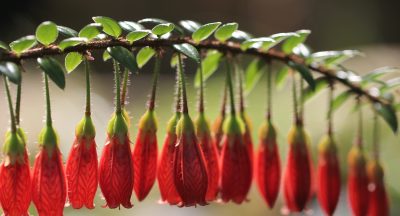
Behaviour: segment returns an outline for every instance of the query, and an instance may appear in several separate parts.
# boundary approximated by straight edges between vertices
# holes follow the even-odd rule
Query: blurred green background
[[[345,65],[361,74],[378,67],[389,65],[399,67],[400,51],[400,28],[397,28],[399,2],[374,0],[366,1],[357,0],[347,1],[343,0],[333,1],[301,0],[267,1],[263,0],[233,1],[225,0],[213,1],[209,0],[197,1],[172,0],[166,1],[125,1],[121,0],[105,1],[80,1],[23,0],[2,2],[2,11],[0,15],[0,40],[8,42],[28,34],[33,34],[36,26],[42,21],[51,20],[58,24],[78,29],[91,21],[91,17],[99,15],[109,16],[119,20],[137,20],[148,17],[157,17],[176,22],[182,19],[192,19],[203,23],[216,21],[229,22],[238,22],[241,29],[252,33],[256,36],[265,36],[274,33],[307,29],[313,30],[307,43],[315,50],[358,49],[366,53],[366,57],[362,57],[349,61]],[[249,202],[239,205],[213,203],[206,207],[177,209],[177,207],[157,204],[159,196],[157,183],[148,198],[139,204],[134,198],[134,208],[130,209],[112,210],[101,208],[105,201],[96,196],[96,210],[74,210],[68,206],[65,210],[65,215],[228,215],[279,215],[283,204],[281,196],[274,210],[269,210],[259,194],[254,183],[249,196]],[[67,87],[63,92],[52,85],[51,91],[54,125],[60,135],[60,145],[65,161],[74,137],[74,127],[83,115],[85,87],[83,68],[81,66],[77,71],[67,76]],[[37,136],[43,125],[44,107],[44,99],[41,74],[32,60],[23,62],[28,73],[24,73],[22,103],[22,125],[28,134],[31,161],[37,152]],[[113,111],[113,89],[112,68],[110,63],[103,63],[99,57],[93,67],[92,91],[93,119],[97,129],[97,140],[99,154],[104,144],[106,124]],[[400,151],[399,138],[393,135],[389,128],[382,121],[381,152],[386,174],[386,182],[390,191],[391,215],[400,215],[400,207],[395,205],[400,201],[400,177],[397,166],[400,162],[398,155]],[[173,101],[174,71],[169,68],[169,59],[164,59],[158,94],[157,111],[159,122],[159,147],[163,143],[166,122],[172,114]],[[286,136],[292,122],[292,106],[289,85],[274,92],[274,121],[279,131],[279,145],[283,163],[287,149]],[[146,101],[151,87],[152,61],[138,74],[132,74],[129,89],[129,103],[128,108],[135,123],[144,112]],[[356,117],[352,111],[352,102],[349,102],[335,114],[335,135],[340,148],[340,154],[343,172],[346,168],[346,154],[355,137]],[[306,105],[305,124],[311,135],[315,163],[316,145],[325,132],[326,98],[326,91],[314,98]],[[264,79],[247,98],[249,115],[253,122],[253,140],[257,147],[257,131],[263,120],[265,107],[265,83]],[[213,120],[219,109],[223,78],[221,69],[207,83],[206,95],[208,119]],[[193,85],[194,66],[189,63],[187,67],[190,109],[192,117],[195,117],[196,95]],[[368,151],[372,143],[371,136],[372,116],[367,105],[365,111],[365,142]],[[0,103],[0,132],[5,133],[8,128],[8,114],[6,100],[2,99]],[[335,215],[350,215],[346,192],[344,189]],[[322,215],[315,199],[306,214]],[[137,127],[131,127],[131,140],[136,138]],[[4,99],[4,91],[0,90],[0,94]],[[336,92],[344,90],[340,86]],[[32,206],[32,213],[36,214]]]

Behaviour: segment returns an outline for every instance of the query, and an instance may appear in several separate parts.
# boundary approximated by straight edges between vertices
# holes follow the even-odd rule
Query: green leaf
[[[304,62],[308,64],[312,62],[308,62],[309,59],[308,59],[311,53],[310,48],[302,43],[299,44],[293,48],[293,53],[302,57],[305,58],[306,62]]]
[[[311,32],[310,30],[301,30],[294,32],[298,35],[295,35],[288,37],[282,45],[282,49],[285,54],[289,54],[292,53],[294,48],[305,41],[308,36]]]
[[[233,32],[232,37],[232,38],[237,40],[239,41],[243,41],[251,39],[252,37],[249,33],[239,30],[237,30]]]
[[[215,34],[214,34],[216,39],[223,42],[230,38],[234,32],[238,29],[238,24],[236,23],[228,23],[223,25],[216,30]]]
[[[315,88],[314,90],[309,86],[302,90],[302,103],[304,103],[306,102],[314,96],[321,92],[322,90],[327,88],[329,85],[329,80],[325,77],[322,77],[315,79]]]
[[[271,35],[270,38],[274,39],[276,41],[275,45],[279,43],[288,38],[293,37],[300,36],[296,33],[292,32],[287,32],[285,33],[279,33]]]
[[[138,23],[141,24],[153,24],[157,25],[160,24],[171,23],[167,21],[162,19],[156,18],[144,18],[146,19],[139,20]],[[184,33],[182,28],[178,26],[175,25],[174,31],[179,32],[177,33],[182,34]]]
[[[78,32],[71,28],[63,26],[58,25],[57,28],[58,32],[67,37],[76,37],[78,36]]]
[[[379,78],[387,74],[393,73],[396,72],[400,72],[400,68],[396,67],[381,67],[383,68],[378,68],[362,76],[362,78],[361,85],[364,86],[370,82],[372,81],[376,81]]]
[[[192,39],[197,43],[208,38],[221,24],[221,22],[213,22],[215,23],[210,23],[203,25],[192,34]]]
[[[210,50],[207,54],[205,58],[202,60],[201,64],[203,71],[203,81],[205,82],[218,68],[220,60],[223,54],[215,50]],[[198,69],[195,76],[195,87],[199,87],[200,85],[200,68],[198,68]]]
[[[122,31],[121,27],[118,24],[114,19],[108,17],[98,16],[97,16],[92,18],[96,23],[100,23],[101,24],[103,28],[103,32],[115,38],[119,37],[121,35]]]
[[[19,68],[15,63],[11,62],[0,63],[0,73],[8,77],[8,79],[12,82],[16,84],[19,84],[21,81],[21,72]]]
[[[396,78],[391,79],[387,81],[386,80],[386,85],[385,85],[382,87],[380,89],[381,94],[385,93],[396,88],[400,87],[400,77],[396,77]]]
[[[136,57],[137,65],[138,63],[139,68],[142,68],[155,54],[156,53],[155,50],[148,46],[144,47],[138,52],[138,53]]]
[[[37,61],[40,67],[49,77],[59,88],[64,89],[65,87],[65,76],[63,68],[61,64],[55,59],[51,57],[44,57],[42,58],[38,58]]]
[[[123,47],[119,46],[115,46],[117,47],[108,47],[107,50],[111,57],[117,61],[122,65],[127,68],[132,72],[136,72],[138,69],[137,63],[135,58],[133,54],[127,49]]]
[[[60,42],[59,47],[62,51],[67,48],[70,47],[76,46],[76,45],[87,42],[88,40],[87,38],[81,37],[71,37],[73,38],[68,38]]]
[[[8,45],[5,43],[1,41],[0,42],[0,51],[3,50],[9,51],[8,50],[10,49]]]
[[[332,102],[332,112],[333,112],[339,108],[349,99],[352,94],[351,90],[350,90],[343,92],[334,98]]]
[[[58,32],[57,25],[54,23],[50,21],[46,21],[42,23],[36,28],[36,39],[41,43],[46,46],[50,45],[51,43],[55,42],[58,36]]]
[[[246,50],[250,48],[261,48],[261,47],[266,50],[267,50],[275,44],[276,42],[275,40],[269,37],[262,37],[258,38],[253,38],[245,41],[241,44],[241,48],[242,50]]]
[[[178,23],[187,31],[187,32],[192,33],[199,29],[201,26],[201,24],[197,22],[189,20],[183,20]]]
[[[19,54],[29,49],[37,44],[37,42],[35,36],[31,35],[27,36],[20,38],[17,40],[10,43],[11,50]]]
[[[129,21],[121,21],[119,22],[118,22],[121,27],[126,31],[131,32],[139,30],[143,30],[145,28],[140,24],[135,22]]]
[[[193,46],[187,43],[183,43],[181,44],[174,44],[173,47],[174,49],[188,57],[192,59],[197,63],[199,64],[201,60],[200,55],[197,49]]]
[[[356,50],[345,50],[341,51],[324,51],[313,53],[310,58],[312,62],[321,64],[328,67],[338,65],[347,60],[356,56],[360,56],[363,55],[360,51]]]
[[[374,106],[374,108],[377,112],[386,122],[390,127],[394,133],[396,133],[398,129],[398,122],[396,114],[395,109],[392,105],[388,104],[389,105],[383,105],[379,103],[375,103]]]
[[[94,38],[100,34],[100,30],[102,27],[102,25],[98,23],[92,23],[85,26],[85,27],[81,29],[78,35],[79,37],[83,37],[88,39],[89,40],[93,39]]]
[[[246,94],[249,94],[254,88],[258,82],[261,78],[264,73],[264,71],[265,61],[263,61],[257,58],[258,59],[254,59],[248,66],[245,73],[245,90]]]
[[[311,88],[311,89],[315,89],[315,82],[310,70],[305,66],[300,64],[294,63],[296,62],[289,61],[288,64],[290,67],[299,72],[302,77],[308,84]]]
[[[174,30],[175,25],[171,23],[162,23],[164,24],[159,24],[154,27],[153,26],[152,33],[154,34],[158,36],[159,36],[169,33]]]
[[[65,58],[65,67],[68,73],[72,73],[71,72],[76,69],[83,60],[83,55],[77,52],[70,52],[72,53],[68,53]]]
[[[103,52],[102,59],[103,57],[103,61],[109,61],[107,60],[111,59],[111,57],[107,50],[106,50]]]
[[[177,66],[179,63],[179,55],[176,53],[174,53],[171,58],[170,62],[170,66],[173,68]]]
[[[142,39],[151,33],[151,31],[149,30],[135,30],[137,31],[130,32],[126,37],[127,40],[131,43],[132,43],[138,40]]]
[[[289,67],[287,67],[286,65],[282,67],[277,73],[275,77],[275,82],[277,87],[280,88],[282,87],[285,82],[287,77],[288,77],[289,71]]]

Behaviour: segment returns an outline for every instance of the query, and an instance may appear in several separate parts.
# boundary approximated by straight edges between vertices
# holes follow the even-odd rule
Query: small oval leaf
[[[322,64],[323,65],[327,67],[336,66],[349,59],[357,56],[361,56],[363,55],[360,51],[356,50],[345,50],[341,51],[323,51],[314,53],[310,56],[310,60],[314,63]]]
[[[159,36],[172,32],[175,27],[175,25],[171,23],[162,23],[164,24],[159,24],[154,27],[153,26],[152,33],[154,34],[158,36]]]
[[[302,90],[302,103],[305,103],[314,96],[321,92],[322,90],[327,88],[329,84],[329,82],[328,78],[324,77],[320,77],[320,78],[315,79],[315,89],[313,89],[309,86]]]
[[[79,65],[83,60],[83,55],[77,52],[70,52],[72,53],[68,53],[65,58],[65,67],[68,73],[70,73],[78,67]]]
[[[261,60],[257,58],[258,59],[254,59],[248,66],[245,73],[245,90],[246,94],[249,94],[254,88],[263,75],[265,70],[264,69],[265,63],[266,65],[265,61],[261,61]]]
[[[241,44],[241,48],[242,50],[246,50],[250,48],[261,48],[261,47],[265,50],[267,50],[275,44],[276,42],[273,38],[267,37],[261,37],[259,38],[255,38],[249,39],[245,41]]]
[[[203,71],[203,81],[205,82],[218,68],[220,60],[223,54],[215,50],[212,50],[207,53],[206,57],[202,60],[201,64]],[[200,69],[198,69],[195,76],[195,87],[199,87],[200,85]]]
[[[149,30],[135,30],[137,31],[130,32],[126,37],[127,40],[131,43],[132,43],[139,40],[144,38],[152,32]]]
[[[117,61],[122,65],[127,68],[132,72],[136,72],[138,69],[138,68],[135,57],[134,56],[129,50],[125,48],[120,46],[115,46],[117,47],[109,47],[108,46],[107,51],[111,56],[111,57]]]
[[[58,25],[57,28],[58,32],[67,37],[76,37],[78,36],[78,32],[71,28],[63,26]]]
[[[395,134],[397,132],[398,128],[398,122],[396,114],[395,109],[392,105],[388,104],[389,105],[383,105],[379,103],[375,103],[374,106],[374,108],[378,114],[382,117],[392,130]]]
[[[17,40],[10,43],[11,50],[19,54],[29,49],[37,44],[37,42],[35,36],[31,35],[27,36],[20,38]]]
[[[46,46],[50,45],[51,43],[55,42],[58,37],[58,29],[56,24],[50,21],[46,21],[42,23],[36,28],[36,39],[42,44]]]
[[[107,60],[111,59],[111,57],[107,50],[106,50],[103,52],[102,59],[103,57],[103,61],[109,61]]]
[[[81,37],[71,37],[73,38],[68,38],[60,42],[59,47],[62,51],[67,48],[70,47],[76,46],[76,45],[87,42],[88,40],[87,38]]]
[[[197,22],[190,20],[183,20],[178,23],[183,27],[184,31],[185,29],[188,33],[192,33],[199,29],[201,26],[201,24]]]
[[[6,50],[4,51],[9,51],[9,49],[10,49],[8,45],[2,41],[0,41],[0,51]]]
[[[83,37],[88,39],[89,40],[90,40],[97,37],[100,33],[102,27],[101,24],[97,23],[92,23],[85,26],[85,27],[81,29],[78,35],[79,37]]]
[[[308,84],[314,91],[315,88],[315,82],[310,70],[305,66],[304,65],[295,63],[296,62],[289,61],[288,64],[290,67],[299,72],[301,76]]]
[[[282,50],[285,54],[289,54],[292,53],[294,48],[305,41],[311,32],[310,30],[300,30],[295,32],[298,35],[295,35],[288,37],[282,45]]]
[[[234,32],[238,29],[238,24],[236,23],[228,23],[223,25],[216,30],[214,35],[216,39],[222,42],[223,42],[230,38]]]
[[[8,77],[9,81],[13,82],[15,84],[19,84],[21,81],[21,72],[19,67],[15,63],[11,62],[0,63],[0,73]]]
[[[121,35],[122,31],[121,27],[118,24],[114,19],[107,17],[101,16],[97,16],[92,18],[96,23],[100,23],[101,24],[103,28],[103,32],[115,38],[119,37]]]
[[[159,24],[172,23],[170,22],[162,19],[156,18],[144,18],[146,19],[142,19],[137,22],[140,24],[144,24],[142,25],[149,24],[157,25]],[[178,26],[175,25],[174,31],[180,33],[178,34],[182,34],[184,33],[182,28]]]
[[[221,24],[221,22],[216,22],[212,23],[209,23],[202,26],[198,29],[192,34],[192,39],[197,43],[208,38]]]
[[[286,80],[286,79],[288,76],[290,68],[289,67],[285,65],[286,66],[284,66],[278,70],[276,75],[275,78],[275,83],[278,88],[282,88]]]
[[[139,30],[143,30],[145,28],[140,24],[135,22],[129,21],[121,21],[117,23],[122,27],[125,31],[131,32]]]
[[[64,89],[65,87],[65,76],[63,68],[59,62],[53,58],[51,57],[44,57],[42,58],[38,58],[37,61],[40,67],[49,77],[59,88]]]
[[[142,68],[155,54],[156,53],[155,50],[148,46],[144,47],[138,52],[138,53],[136,57],[137,65],[138,63],[139,68]]]
[[[332,102],[332,112],[335,111],[343,105],[350,97],[352,93],[349,89],[348,91],[343,92],[334,98]]]
[[[196,63],[200,63],[200,55],[197,49],[193,46],[187,43],[184,43],[180,44],[174,44],[173,47],[174,49],[188,57],[195,61]]]

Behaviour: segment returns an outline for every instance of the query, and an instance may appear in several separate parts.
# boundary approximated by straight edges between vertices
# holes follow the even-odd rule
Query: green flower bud
[[[75,131],[76,137],[80,138],[78,139],[84,138],[89,140],[94,138],[96,134],[95,128],[93,123],[91,117],[85,115],[76,127]]]

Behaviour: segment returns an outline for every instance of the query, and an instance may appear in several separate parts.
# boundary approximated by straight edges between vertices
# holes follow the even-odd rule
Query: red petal
[[[364,156],[360,155],[350,155],[350,157],[354,156],[354,161],[349,163],[348,180],[348,193],[350,204],[352,211],[355,216],[362,216],[367,215],[367,209],[369,199],[368,196],[369,195],[368,190],[368,177],[366,171],[366,164]]]
[[[305,207],[310,197],[312,180],[312,169],[311,162],[309,154],[307,147],[305,143],[298,143],[294,144],[290,144],[289,151],[287,158],[287,163],[285,172],[284,177],[284,195],[288,208],[292,211],[302,211]]]
[[[206,197],[206,201],[211,201],[215,200],[218,193],[219,187],[219,178],[220,176],[218,156],[218,151],[217,147],[213,141],[211,137],[210,133],[205,133],[201,136],[203,137],[198,137],[199,143],[201,147],[207,166],[208,174],[208,187]]]
[[[280,186],[280,179],[281,171],[280,158],[276,142],[271,143],[266,139],[261,141],[259,147],[257,160],[256,175],[259,189],[263,197],[267,203],[271,209],[274,205],[278,195]]]
[[[84,138],[80,139],[76,138],[73,145],[69,156],[66,165],[66,174],[68,186],[68,197],[72,207],[78,209],[85,205],[88,209],[93,209],[94,207],[93,201],[96,193],[98,182],[98,169],[97,171],[98,164],[97,159],[96,144],[94,139],[88,140]]]
[[[175,145],[177,138],[174,133],[168,133],[165,139],[163,148],[160,159],[158,165],[158,170],[157,174],[158,182],[162,200],[167,202],[172,205],[175,205],[181,202],[181,199],[176,189],[174,182],[173,165]]]
[[[221,178],[221,196],[223,201],[226,202],[232,201],[239,204],[243,202],[246,198],[250,188],[252,179],[252,168],[250,156],[248,152],[248,146],[244,143],[243,136],[239,134],[233,134],[231,135],[224,135],[223,140],[222,138],[223,147],[221,155],[221,169],[222,173]]]
[[[18,215],[28,216],[28,210],[31,200],[31,180],[29,162],[27,158],[27,153],[25,149],[25,156],[23,163],[16,162],[16,163],[5,166],[4,161],[0,166],[0,203],[3,209],[5,215]]]
[[[157,139],[155,131],[146,133],[140,129],[139,130],[134,150],[132,155],[134,168],[134,189],[137,197],[140,202],[147,196],[155,182],[157,165]]]
[[[318,166],[317,179],[318,177],[318,191],[317,196],[322,208],[327,215],[333,215],[337,205],[339,199],[341,183],[340,170],[338,159],[336,153],[327,152],[325,153],[320,153],[319,157]]]
[[[63,209],[65,204],[67,191],[66,190],[66,183],[64,169],[62,162],[61,154],[58,148],[56,147],[52,151],[51,155],[48,153],[51,152],[43,148],[36,157],[34,166],[33,170],[32,189],[32,198],[35,205],[40,216],[41,215],[50,215],[54,216],[63,215]]]
[[[368,216],[388,216],[389,214],[389,206],[388,199],[385,187],[383,182],[376,182],[374,183],[370,183],[369,187],[370,189],[369,199],[368,212]]]
[[[100,159],[99,172],[99,184],[103,195],[109,208],[116,208],[121,205],[126,208],[130,208],[133,206],[130,201],[133,189],[133,165],[131,153],[130,142],[128,136],[124,137],[124,142],[120,143],[119,137],[115,136],[116,137],[108,137]]]
[[[205,205],[207,204],[205,198],[208,186],[208,177],[206,165],[205,161],[204,156],[198,143],[197,144],[197,139],[194,133],[187,133],[183,132],[183,133],[179,138],[178,136],[177,146],[175,150],[174,163],[174,182],[177,190],[182,200],[182,206],[186,206]]]

